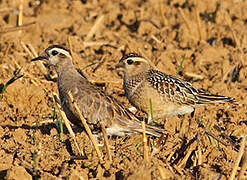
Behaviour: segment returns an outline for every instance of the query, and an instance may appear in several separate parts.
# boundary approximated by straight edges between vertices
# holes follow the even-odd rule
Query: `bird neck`
[[[141,83],[145,78],[146,72],[141,72],[143,73],[140,73],[136,75],[132,76],[128,76],[127,74],[124,74],[124,84],[126,87],[127,88],[131,87],[132,88],[133,88]]]
[[[72,62],[67,61],[64,61],[60,62],[54,66],[56,71],[58,75],[58,76],[64,72],[73,70],[74,69],[76,71],[73,64],[72,63]]]
[[[67,62],[65,63],[60,64],[56,66],[55,65],[55,69],[58,75],[58,79],[70,79],[76,81],[78,79],[80,80],[82,78],[87,79],[86,76],[79,75],[81,74],[77,71],[72,63],[73,62]]]
[[[124,78],[127,82],[129,80],[142,81],[142,80],[145,76],[146,72],[142,71],[144,72],[142,72],[135,74],[124,73]]]

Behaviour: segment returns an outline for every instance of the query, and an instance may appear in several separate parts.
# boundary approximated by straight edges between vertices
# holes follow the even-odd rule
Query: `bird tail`
[[[203,93],[199,93],[197,96],[198,100],[198,104],[204,104],[219,103],[228,103],[237,104],[237,103],[234,98],[225,96],[211,94]]]
[[[164,134],[166,132],[165,129],[162,129],[151,125],[145,124],[146,134],[157,137],[161,137],[163,133]],[[135,128],[134,127],[134,131],[141,133],[143,133],[143,130],[141,126],[141,123],[139,124],[140,126],[141,127]]]
[[[153,126],[147,124],[145,125],[146,129],[146,133],[153,136],[157,137],[161,137],[163,133],[164,134],[165,133],[165,129],[163,129]]]

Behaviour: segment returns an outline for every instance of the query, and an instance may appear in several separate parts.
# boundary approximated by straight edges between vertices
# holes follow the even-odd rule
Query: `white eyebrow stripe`
[[[130,57],[125,60],[132,59],[134,61],[139,61],[148,63],[147,60],[141,57]]]
[[[57,47],[53,48],[49,51],[49,53],[53,51],[53,50],[57,50],[56,51],[65,55],[69,57],[70,56],[71,56],[69,52],[63,49],[59,48],[55,48]]]

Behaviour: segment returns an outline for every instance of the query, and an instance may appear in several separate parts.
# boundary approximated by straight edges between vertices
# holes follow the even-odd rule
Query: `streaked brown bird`
[[[70,51],[66,48],[62,46],[58,45],[52,45],[46,49],[39,57],[33,59],[32,61],[41,60],[46,62],[50,65],[54,67],[58,75],[58,81],[57,81],[61,105],[68,119],[74,124],[82,126],[82,124],[76,111],[68,95],[69,90],[70,91],[83,116],[86,120],[92,131],[93,132],[101,127],[99,122],[103,121],[106,126],[106,130],[108,135],[112,136],[113,135],[120,136],[131,135],[135,133],[142,133],[142,128],[141,123],[137,117],[120,103],[119,101],[112,97],[106,94],[100,89],[88,81],[88,79],[82,74],[78,73],[74,66],[72,62],[72,57]],[[159,128],[148,125],[146,127],[146,133],[150,135],[160,137],[165,130]]]
[[[157,70],[153,69],[147,60],[143,57],[139,55],[134,53],[129,53],[131,54],[124,55],[116,66],[117,69],[124,71],[124,75],[123,80],[125,93],[130,103],[138,109],[146,113],[150,122],[151,117],[151,108],[152,110],[154,119],[165,118],[175,115],[181,115],[194,112],[194,109],[201,106],[214,103],[235,103],[234,98],[218,95],[207,93],[200,90],[193,86],[188,82],[171,75],[166,74]]]

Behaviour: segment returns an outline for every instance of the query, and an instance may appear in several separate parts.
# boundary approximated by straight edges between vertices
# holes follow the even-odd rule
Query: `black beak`
[[[45,60],[47,60],[47,57],[43,56],[39,56],[37,57],[32,59],[31,61]]]

